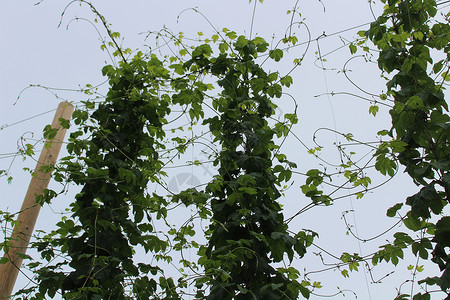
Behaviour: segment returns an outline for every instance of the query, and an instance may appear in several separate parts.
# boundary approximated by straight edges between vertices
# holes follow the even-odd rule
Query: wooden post
[[[7,257],[10,261],[5,264],[0,265],[0,299],[10,299],[17,276],[23,260],[18,254],[26,252],[41,206],[36,203],[36,196],[43,194],[49,183],[51,176],[51,172],[44,172],[40,170],[41,166],[55,165],[67,129],[60,127],[59,118],[70,120],[74,108],[69,102],[61,102],[58,107],[51,126],[58,129],[56,136],[51,140],[47,140],[40,155],[35,171],[36,175],[32,178],[17,220],[18,222],[13,231],[10,241],[11,245],[5,249],[4,257]]]

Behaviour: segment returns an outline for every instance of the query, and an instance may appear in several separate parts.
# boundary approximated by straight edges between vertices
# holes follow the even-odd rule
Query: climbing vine
[[[416,185],[420,187],[419,192],[398,203],[388,210],[387,215],[391,217],[397,216],[403,207],[407,206],[403,219],[404,226],[418,234],[418,238],[413,238],[408,234],[400,232],[395,234],[396,239],[393,245],[386,245],[373,257],[372,262],[376,264],[384,260],[397,264],[399,258],[403,258],[403,249],[410,247],[414,255],[426,260],[431,256],[431,261],[437,264],[442,272],[440,276],[424,279],[418,283],[430,286],[437,285],[449,298],[450,278],[450,262],[448,252],[450,245],[450,218],[445,215],[445,208],[449,202],[450,184],[450,161],[449,140],[450,135],[448,107],[444,92],[446,84],[450,79],[449,74],[450,29],[448,12],[437,18],[439,1],[426,0],[422,1],[381,1],[386,4],[383,14],[370,26],[369,31],[361,32],[361,36],[369,38],[379,49],[378,66],[383,72],[390,74],[387,84],[387,95],[393,99],[394,105],[390,112],[392,119],[392,128],[380,133],[393,139],[388,142],[382,143],[375,154],[377,159],[376,168],[384,174],[392,174],[397,165],[392,158],[403,166]],[[431,299],[426,286],[425,293],[414,294],[414,299]],[[408,299],[413,295],[401,294],[396,299]],[[437,62],[431,57],[438,57]]]
[[[71,182],[83,186],[71,206],[72,215],[58,223],[58,229],[35,245],[45,259],[50,260],[55,257],[55,248],[65,254],[66,260],[55,265],[48,265],[38,270],[39,292],[36,296],[36,300],[46,295],[53,296],[58,290],[68,299],[91,299],[100,298],[125,299],[126,291],[131,289],[138,298],[156,294],[156,281],[147,277],[148,272],[154,274],[162,271],[156,266],[146,263],[133,264],[133,247],[138,246],[165,260],[164,253],[169,245],[155,234],[151,221],[151,214],[157,212],[159,219],[167,214],[164,208],[168,203],[163,197],[146,192],[149,182],[160,180],[163,163],[158,152],[166,147],[161,141],[165,135],[163,128],[166,115],[170,113],[170,95],[158,93],[168,82],[169,72],[155,56],[145,61],[139,52],[131,61],[121,61],[117,67],[107,66],[103,68],[103,74],[108,77],[110,88],[106,98],[89,117],[86,111],[75,111],[73,119],[80,129],[70,134],[67,150],[72,155],[64,159],[55,179]],[[160,286],[167,297],[176,294],[171,280],[161,277]],[[68,273],[61,268],[67,264],[73,270]],[[87,108],[93,107],[94,103],[86,103]]]
[[[208,299],[258,299],[266,297],[273,299],[297,299],[300,291],[304,297],[309,297],[309,291],[298,282],[285,274],[288,270],[281,268],[275,269],[273,264],[281,261],[287,256],[291,262],[296,252],[302,258],[308,245],[307,240],[289,234],[281,212],[281,207],[277,200],[281,195],[278,189],[282,182],[289,179],[290,169],[296,165],[288,161],[273,141],[274,137],[287,134],[287,130],[269,126],[268,120],[274,113],[275,104],[270,99],[281,97],[282,84],[290,84],[291,77],[279,78],[279,74],[266,72],[254,61],[260,53],[266,52],[269,45],[261,38],[247,40],[243,35],[236,38],[232,55],[223,50],[217,57],[211,57],[211,48],[203,46],[195,49],[192,58],[185,63],[186,67],[198,69],[208,68],[212,75],[219,77],[218,84],[222,91],[212,104],[220,115],[205,119],[216,141],[221,145],[221,151],[213,163],[219,167],[218,174],[206,187],[206,191],[210,196],[212,216],[207,245],[201,248],[199,263],[205,267],[205,276],[196,282],[210,288]],[[271,51],[269,55],[277,60],[276,51]],[[196,295],[200,298],[204,297],[203,290]],[[273,165],[274,158],[281,164]],[[295,123],[296,119],[292,116],[291,122]]]
[[[181,277],[176,281],[165,276],[164,270],[154,264],[134,262],[135,247],[142,248],[158,260],[172,261],[169,249],[180,251],[189,246],[186,237],[194,234],[193,228],[188,226],[167,232],[179,243],[173,244],[155,234],[154,219],[167,219],[167,206],[171,203],[183,203],[186,207],[194,205],[202,217],[211,221],[207,234],[208,243],[198,249],[199,263],[205,273],[196,280],[197,298],[220,299],[260,298],[264,297],[290,299],[309,296],[309,290],[297,281],[298,275],[294,269],[274,265],[288,258],[291,263],[295,255],[303,256],[313,237],[303,232],[293,236],[288,231],[277,198],[281,197],[278,188],[283,181],[289,180],[294,163],[288,161],[274,142],[274,136],[286,136],[291,125],[296,123],[296,114],[287,114],[284,121],[269,125],[268,121],[274,114],[276,106],[271,99],[282,97],[282,85],[290,86],[292,77],[266,72],[255,61],[259,53],[265,53],[278,62],[283,53],[278,49],[268,51],[269,44],[259,37],[249,40],[227,29],[211,38],[214,42],[218,41],[219,56],[214,57],[212,47],[207,43],[196,47],[190,54],[185,47],[181,47],[179,55],[161,60],[154,53],[146,56],[139,52],[130,59],[124,58],[128,50],[117,49],[114,55],[121,58],[117,66],[108,65],[103,68],[103,75],[107,77],[110,88],[104,101],[97,105],[89,101],[84,103],[88,111],[76,110],[72,118],[78,129],[71,133],[67,147],[70,156],[65,158],[55,174],[56,181],[73,183],[83,187],[71,205],[71,216],[58,223],[58,228],[33,245],[50,264],[36,269],[39,286],[35,293],[29,290],[21,291],[33,294],[32,299],[40,299],[60,293],[67,299],[127,299],[129,293],[138,298],[180,299],[187,284],[186,277]],[[213,163],[218,167],[218,173],[204,190],[190,189],[177,195],[159,195],[147,192],[147,186],[151,182],[163,185],[164,163],[160,153],[169,152],[165,144],[167,117],[174,106],[183,107],[193,123],[203,119],[221,149]],[[212,98],[212,108],[218,115],[204,119],[203,102],[214,85],[201,82],[204,76],[211,76],[222,91]],[[181,154],[190,142],[180,138],[171,138],[177,144],[176,151]],[[57,250],[64,259],[56,264],[51,264],[55,258]],[[106,27],[104,18],[90,5]],[[113,41],[119,34],[108,31]],[[190,56],[185,62],[179,57]],[[188,267],[195,266],[186,261]]]
[[[388,80],[386,93],[379,100],[393,99],[392,128],[378,133],[384,138],[376,148],[374,167],[384,175],[393,176],[401,163],[421,190],[388,210],[388,217],[398,217],[407,228],[417,233],[417,237],[401,232],[394,233],[394,242],[381,246],[378,252],[366,256],[346,253],[336,256],[314,244],[317,233],[305,229],[294,232],[288,223],[311,207],[331,205],[338,198],[322,189],[324,182],[335,178],[335,174],[317,169],[306,171],[300,189],[311,202],[286,220],[279,199],[297,167],[282,151],[281,146],[297,122],[297,110],[284,114],[281,119],[274,118],[278,100],[293,82],[291,74],[302,62],[303,57],[294,59],[294,68],[285,74],[269,71],[265,64],[269,59],[278,62],[299,41],[292,31],[294,15],[299,14],[296,2],[287,35],[272,47],[261,37],[247,37],[225,28],[208,38],[199,38],[194,45],[188,44],[181,33],[177,35],[166,29],[153,35],[173,45],[170,56],[154,51],[143,53],[120,47],[119,34],[112,31],[106,20],[88,1],[70,1],[87,4],[105,29],[110,40],[100,47],[118,61],[104,67],[102,73],[108,80],[108,93],[102,101],[87,100],[74,112],[73,123],[76,128],[70,135],[67,147],[68,155],[56,168],[53,179],[64,184],[76,184],[81,188],[70,206],[70,216],[63,217],[56,229],[32,243],[46,263],[32,261],[28,266],[35,271],[37,285],[16,293],[28,299],[46,299],[60,293],[64,299],[183,299],[188,295],[200,299],[289,299],[308,298],[321,283],[311,281],[292,263],[306,254],[307,248],[313,245],[340,261],[330,267],[348,278],[348,270],[356,272],[360,263],[377,265],[384,261],[397,264],[405,248],[411,248],[413,254],[425,260],[429,258],[441,268],[441,275],[421,280],[425,293],[399,294],[396,299],[431,299],[427,286],[437,285],[448,296],[450,285],[449,257],[450,219],[445,214],[450,187],[448,138],[450,120],[444,91],[449,79],[449,33],[448,14],[437,20],[437,2],[432,0],[384,0],[385,12],[365,31],[360,32],[360,41],[350,44],[350,53],[355,53],[359,44],[367,53],[369,40],[379,48],[378,65]],[[190,138],[168,134],[186,129],[175,124],[177,111],[189,121],[188,130],[197,125],[205,127],[215,146],[212,163],[217,172],[207,183],[177,193],[170,191],[166,183],[166,167],[201,138],[192,133]],[[346,156],[337,173],[345,182],[362,189],[353,194],[360,199],[369,189],[371,180],[358,165]],[[182,226],[171,225],[170,214],[174,207],[196,212]],[[177,255],[181,256],[177,277],[168,272],[160,265],[171,264]],[[138,261],[136,253],[140,249],[146,253],[146,261]],[[190,239],[198,234],[207,238],[203,244]],[[58,194],[49,190],[44,196],[45,203]],[[196,259],[184,258],[185,251],[196,251]],[[336,132],[350,142],[356,141],[352,135]],[[368,110],[376,116],[378,107],[376,102]],[[151,184],[158,186],[164,193],[149,190]],[[200,219],[206,227],[194,225],[193,219]],[[433,62],[434,52],[441,54],[440,61]],[[321,150],[319,146],[308,151],[314,155]],[[92,85],[82,91],[90,96]],[[159,224],[164,224],[167,230],[158,230]]]

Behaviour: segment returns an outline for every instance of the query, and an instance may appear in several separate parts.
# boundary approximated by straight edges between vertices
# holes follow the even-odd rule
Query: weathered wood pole
[[[54,165],[55,164],[65,136],[66,129],[61,127],[59,119],[62,118],[70,121],[74,108],[69,102],[61,102],[58,107],[51,126],[58,130],[55,137],[51,140],[47,140],[40,155],[35,171],[35,176],[32,178],[17,220],[18,223],[13,230],[10,241],[11,245],[5,249],[4,257],[7,257],[10,261],[5,264],[0,265],[0,299],[8,299],[10,298],[23,260],[18,253],[25,253],[35,226],[41,205],[36,203],[36,196],[42,195],[47,188],[51,177],[51,172],[45,172],[40,170],[42,166]]]

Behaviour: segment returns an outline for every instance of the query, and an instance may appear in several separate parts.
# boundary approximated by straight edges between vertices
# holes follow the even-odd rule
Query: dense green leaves
[[[133,246],[140,245],[146,252],[165,253],[169,243],[152,234],[153,229],[149,212],[158,211],[158,215],[165,215],[163,208],[166,204],[164,198],[146,194],[148,182],[159,177],[162,164],[157,151],[166,147],[159,141],[166,135],[161,126],[166,123],[165,115],[169,113],[170,95],[160,95],[159,89],[167,83],[169,72],[154,55],[148,60],[144,60],[139,52],[130,62],[121,62],[119,67],[106,66],[102,73],[109,78],[110,88],[107,97],[90,116],[95,125],[87,125],[86,121],[89,116],[87,111],[75,111],[74,116],[75,123],[81,126],[79,130],[71,134],[68,150],[74,157],[64,158],[64,167],[58,170],[58,174],[65,173],[62,177],[72,182],[84,186],[72,205],[72,219],[67,219],[57,223],[58,229],[42,242],[36,244],[47,260],[52,260],[55,254],[46,250],[55,247],[60,247],[61,251],[68,256],[68,264],[72,270],[67,276],[60,269],[60,264],[50,268],[42,269],[39,273],[40,293],[52,297],[58,289],[71,299],[102,299],[106,298],[125,299],[125,291],[130,283],[127,280],[141,276],[132,286],[137,295],[153,295],[160,292],[173,296],[175,292],[173,282],[168,279],[158,285],[163,291],[156,289],[155,280],[144,276],[149,272],[153,273],[154,267],[138,268],[133,263]],[[89,139],[79,139],[86,133],[90,134]],[[197,101],[191,99],[185,102]]]
[[[403,222],[410,230],[421,231],[435,227],[435,235],[433,239],[423,238],[419,241],[415,242],[405,240],[406,245],[411,245],[412,253],[426,260],[430,250],[434,247],[432,261],[438,264],[443,273],[440,279],[434,281],[444,292],[448,292],[449,287],[446,280],[450,264],[443,248],[448,246],[445,226],[448,217],[443,217],[435,224],[428,224],[432,217],[441,215],[449,201],[450,185],[448,184],[450,152],[448,146],[448,105],[444,97],[443,80],[431,74],[430,70],[436,74],[448,65],[449,51],[448,16],[439,21],[436,17],[438,1],[430,0],[412,0],[404,1],[396,0],[388,2],[384,12],[365,34],[380,50],[378,61],[380,69],[393,75],[387,84],[389,94],[394,97],[394,106],[390,112],[392,119],[392,127],[389,132],[393,139],[389,144],[384,143],[378,148],[376,168],[382,173],[392,175],[395,167],[394,160],[386,155],[390,152],[402,164],[415,183],[422,187],[419,192],[407,198],[405,203],[411,208]],[[395,265],[401,252],[398,245],[388,245],[374,257],[375,261],[382,259],[391,260]],[[430,54],[439,51],[446,58],[434,64]],[[398,204],[388,210],[387,214],[392,217],[396,215],[403,204]],[[430,299],[429,294],[416,294],[413,299]],[[387,247],[397,247],[389,252]]]
[[[296,253],[303,257],[306,248],[302,241],[289,235],[281,213],[281,206],[275,201],[280,195],[276,188],[281,182],[290,178],[290,170],[278,165],[272,169],[273,143],[274,130],[268,126],[267,120],[274,112],[269,98],[281,96],[281,86],[275,83],[278,78],[277,72],[268,74],[257,64],[253,61],[257,54],[266,50],[267,44],[260,38],[249,40],[239,35],[234,46],[239,55],[234,57],[221,54],[216,58],[209,59],[212,63],[210,67],[214,74],[223,78],[217,82],[224,89],[219,96],[220,105],[215,106],[223,114],[205,120],[205,124],[209,124],[211,131],[223,149],[214,162],[219,168],[220,185],[216,179],[207,186],[206,191],[210,193],[212,214],[210,229],[211,235],[207,246],[200,251],[201,257],[199,261],[205,268],[205,277],[197,280],[197,287],[207,283],[211,288],[210,299],[243,299],[247,297],[258,299],[265,297],[272,299],[296,299],[300,293],[306,297],[310,293],[293,278],[286,278],[270,264],[282,261],[286,256],[291,261]],[[282,56],[281,50],[275,50],[269,54],[277,62]],[[199,68],[205,65],[201,62],[191,60],[186,63],[192,68],[196,63]],[[287,76],[282,83],[288,86],[293,80]]]
[[[267,58],[279,63],[285,55],[284,49],[273,48],[261,37],[249,38],[225,28],[202,43],[189,47],[176,40],[176,56],[160,58],[155,54],[137,52],[134,56],[103,68],[102,73],[108,80],[110,90],[102,103],[86,102],[86,110],[78,109],[73,113],[73,120],[78,129],[71,133],[67,147],[69,155],[55,171],[55,180],[79,185],[82,189],[71,205],[71,215],[57,224],[57,228],[34,245],[49,264],[44,267],[36,264],[39,286],[32,299],[42,299],[61,293],[65,299],[183,299],[184,289],[193,282],[197,299],[288,299],[309,298],[312,289],[321,287],[321,282],[300,281],[300,272],[289,264],[297,258],[302,258],[317,236],[315,232],[303,230],[295,234],[290,232],[279,202],[282,186],[291,180],[295,166],[281,151],[276,139],[288,136],[292,125],[298,122],[296,112],[284,114],[284,121],[273,120],[276,106],[273,99],[283,97],[283,87],[293,86],[292,76],[264,70],[261,61]],[[394,99],[391,111],[392,127],[379,133],[390,140],[381,142],[375,153],[375,168],[383,175],[394,176],[402,166],[421,190],[387,210],[387,216],[400,218],[406,228],[419,233],[414,237],[402,232],[395,233],[393,242],[383,245],[369,258],[347,253],[337,256],[337,267],[345,278],[352,271],[358,271],[366,259],[375,265],[384,261],[397,265],[409,247],[413,254],[424,260],[431,258],[442,270],[441,276],[425,279],[422,283],[437,285],[447,293],[450,286],[450,263],[447,253],[450,237],[450,220],[442,215],[449,200],[450,181],[448,104],[445,100],[444,84],[448,79],[449,24],[433,19],[437,13],[437,2],[432,0],[389,0],[382,15],[363,34],[379,48],[378,66],[386,74],[388,91],[380,95],[381,100]],[[169,116],[180,107],[191,124],[198,123],[207,126],[219,151],[211,157],[218,173],[204,186],[190,189],[168,196],[148,192],[149,182],[162,184],[166,162],[161,156],[172,142],[177,155],[183,154],[194,139],[178,136],[167,138],[166,132]],[[188,222],[177,228],[171,226],[162,236],[155,226],[155,221],[167,224],[171,204],[192,208],[208,226],[205,230],[206,243],[202,245],[190,238],[197,236],[196,228]],[[299,186],[312,205],[332,205],[332,198],[320,189],[329,175],[317,169],[307,171],[305,183]],[[198,261],[194,263],[184,258],[179,262],[197,274],[191,278],[181,269],[179,279],[168,277],[155,261],[172,262],[171,250],[181,252],[187,249],[198,250]],[[339,172],[349,184],[367,191],[372,180],[350,161],[341,163]],[[137,246],[152,257],[147,263],[135,263]],[[49,189],[38,201],[47,202],[57,194]],[[51,139],[57,132],[46,126],[43,136]],[[379,112],[379,105],[373,102],[368,111],[374,116]],[[430,293],[417,293],[412,299],[430,299]],[[290,35],[281,41],[295,45],[298,38]],[[349,44],[350,54],[356,53],[359,42]],[[436,50],[444,54],[434,64],[433,57]],[[401,294],[396,299],[410,299],[411,295]],[[62,256],[62,262],[54,263],[55,256]],[[26,146],[25,153],[32,154],[32,147]],[[353,136],[342,135],[353,142]],[[319,146],[309,152],[321,151]],[[123,52],[115,49],[116,57]],[[114,40],[118,34],[109,33]]]
[[[134,262],[135,247],[140,247],[158,260],[173,261],[168,251],[182,251],[188,247],[198,248],[198,265],[183,259],[186,267],[203,267],[203,274],[196,279],[197,297],[212,299],[245,299],[249,298],[296,299],[300,296],[309,297],[309,290],[299,282],[295,272],[274,268],[276,263],[304,256],[316,233],[300,231],[295,237],[289,233],[277,200],[281,194],[276,187],[290,180],[294,163],[288,161],[275,144],[274,137],[287,135],[291,125],[297,122],[296,114],[285,114],[285,121],[269,125],[276,106],[270,99],[282,96],[282,86],[289,86],[294,82],[290,76],[281,77],[277,72],[267,73],[254,59],[267,52],[269,44],[259,37],[250,40],[224,28],[223,33],[228,40],[220,42],[218,36],[212,39],[218,43],[218,56],[208,43],[195,47],[186,61],[171,57],[169,65],[153,54],[145,57],[140,51],[128,61],[123,60],[116,66],[106,65],[101,72],[108,78],[110,88],[104,102],[97,105],[90,104],[86,110],[76,110],[73,117],[78,129],[71,133],[67,148],[70,156],[65,158],[55,175],[59,180],[74,183],[82,187],[71,207],[72,215],[57,224],[58,228],[35,245],[46,260],[51,261],[55,256],[54,248],[58,248],[65,257],[64,263],[46,266],[38,271],[39,295],[53,297],[58,290],[68,299],[128,299],[127,293],[131,290],[135,298],[156,299],[181,299],[186,282],[182,277],[177,281],[164,275],[164,271],[155,265]],[[146,192],[149,182],[159,182],[164,173],[160,152],[166,148],[164,127],[172,106],[182,106],[192,122],[201,121],[208,126],[221,150],[213,160],[219,172],[203,191],[190,189],[168,198]],[[193,226],[188,224],[168,230],[170,242],[155,232],[154,219],[167,221],[168,203],[181,203],[186,206],[195,207],[200,217],[210,220],[206,246],[190,240],[196,234]],[[206,93],[217,86],[201,82],[200,77],[209,75],[221,90],[211,103],[217,115],[206,118],[203,110]],[[178,153],[184,153],[189,140],[176,136],[171,139]],[[278,62],[283,56],[282,49],[269,50],[269,57]],[[47,127],[44,134],[50,139],[54,133]],[[69,273],[61,268],[65,262],[70,268]],[[274,157],[282,164],[273,166]],[[188,56],[186,50],[181,55]]]

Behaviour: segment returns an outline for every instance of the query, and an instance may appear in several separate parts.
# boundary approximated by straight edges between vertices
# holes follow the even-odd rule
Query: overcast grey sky
[[[86,6],[75,4],[68,8],[59,28],[60,16],[68,1],[56,1],[46,0],[35,7],[35,1],[1,1],[0,6],[0,27],[3,45],[0,49],[0,141],[0,169],[9,169],[14,179],[9,185],[3,177],[0,182],[1,190],[0,210],[13,212],[19,209],[31,176],[21,170],[24,166],[34,169],[35,163],[32,159],[24,160],[9,154],[17,151],[18,141],[22,135],[29,142],[40,140],[43,127],[50,122],[59,100],[47,90],[40,88],[23,89],[32,84],[62,89],[53,91],[62,98],[78,104],[88,96],[64,90],[75,89],[88,83],[94,85],[102,83],[101,68],[110,61],[108,55],[100,50],[99,36],[91,24],[85,21],[74,21],[75,17],[93,20],[94,16]],[[304,63],[293,74],[294,86],[287,90],[295,99],[298,105],[299,123],[292,131],[308,147],[315,147],[312,139],[314,132],[321,127],[352,134],[361,141],[376,141],[376,131],[389,127],[390,123],[386,108],[380,107],[379,117],[373,118],[368,114],[369,103],[347,95],[326,96],[333,92],[362,93],[339,72],[350,56],[346,43],[357,37],[357,31],[369,28],[366,24],[374,20],[368,2],[361,0],[301,0],[298,5],[310,33],[310,37],[304,27],[295,28],[299,42],[311,41]],[[227,28],[248,36],[251,30],[253,5],[244,0],[212,1],[171,0],[161,1],[140,0],[116,1],[93,1],[94,5],[124,38],[123,45],[132,49],[148,49],[143,45],[155,45],[153,40],[144,41],[144,32],[160,30],[164,26],[175,32],[184,31],[188,37],[201,31],[210,36],[214,31],[203,17],[191,10],[181,12],[187,8],[197,7],[216,28]],[[415,189],[407,175],[399,174],[395,179],[361,199],[347,197],[338,201],[331,207],[319,207],[299,216],[291,223],[294,230],[305,228],[312,229],[321,234],[317,244],[336,255],[344,251],[365,255],[372,252],[387,239],[392,240],[390,233],[372,243],[360,243],[347,233],[342,216],[343,211],[355,210],[347,215],[347,220],[363,239],[375,236],[397,221],[385,217],[386,209],[413,194]],[[342,290],[352,290],[331,299],[355,299],[354,293],[361,299],[393,299],[400,284],[411,277],[406,267],[415,260],[400,263],[396,269],[389,265],[376,268],[372,273],[375,281],[396,270],[381,283],[373,284],[369,273],[361,271],[345,279],[336,271],[312,273],[308,276],[314,281],[321,281],[324,288],[316,291],[320,295],[330,295]],[[266,0],[264,4],[257,4],[252,32],[275,44],[283,36],[291,18],[285,12],[293,7],[295,1]],[[362,89],[379,95],[385,87],[375,64],[365,64],[361,57],[349,62],[350,76]],[[314,159],[292,134],[282,149],[287,156],[298,164],[300,173],[312,168],[321,168],[319,160]],[[36,229],[50,230],[61,216],[58,212],[67,207],[77,190],[74,186],[68,194],[59,196],[52,205],[43,208]],[[195,177],[189,176],[190,169],[173,169],[168,179],[174,189],[187,188],[191,183],[207,182],[214,170],[209,166],[195,171]],[[293,184],[281,201],[285,208],[286,217],[290,217],[308,202],[299,189],[304,182],[304,176],[293,176]],[[318,131],[317,140],[324,149],[322,157],[328,161],[339,164],[339,155],[332,143],[343,142],[342,138],[330,131]],[[324,268],[319,255],[320,249],[311,247],[307,256],[294,264],[303,273]],[[300,57],[306,49],[306,45],[291,49],[281,63],[267,66],[274,72],[277,68],[282,74],[290,69],[293,58]],[[280,112],[290,112],[293,106],[291,98],[286,96],[279,100]],[[361,158],[367,160],[372,156],[369,148],[355,147]],[[201,149],[195,148],[187,159],[203,159]],[[387,178],[374,173],[373,178],[374,186]],[[27,278],[21,275],[15,289],[27,284]],[[323,62],[326,71],[318,67],[323,65],[316,59],[319,52],[327,61]],[[382,10],[378,2],[372,8],[376,15]],[[324,262],[333,262],[331,258],[324,255]],[[410,292],[410,285],[404,285],[404,292]],[[105,30],[99,27],[102,37]],[[313,295],[310,299],[322,299]],[[432,266],[425,270],[435,271]]]

